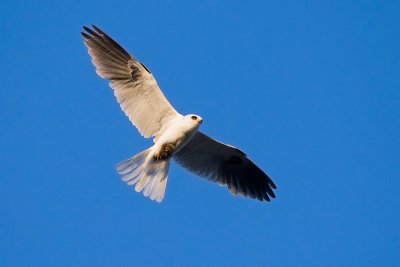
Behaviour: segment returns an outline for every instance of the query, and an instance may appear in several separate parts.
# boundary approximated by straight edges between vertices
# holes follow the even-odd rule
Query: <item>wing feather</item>
[[[179,114],[168,101],[162,92],[153,76],[145,66],[138,61],[115,41],[100,29],[93,25],[93,29],[84,26],[85,32],[82,32],[85,44],[96,68],[96,73],[101,77],[110,81],[110,87],[114,90],[114,94],[122,109],[128,117],[132,124],[136,126],[141,134],[145,137],[155,136],[155,142],[159,136],[165,131],[170,120]]]
[[[219,142],[198,131],[192,139],[178,153],[174,155],[175,160],[185,168],[196,174],[206,178],[211,181],[227,186],[231,193],[256,198],[261,201],[265,200],[270,202],[270,198],[276,198],[272,189],[276,189],[276,186],[270,178],[263,171],[247,158],[246,154],[241,151],[237,148]]]

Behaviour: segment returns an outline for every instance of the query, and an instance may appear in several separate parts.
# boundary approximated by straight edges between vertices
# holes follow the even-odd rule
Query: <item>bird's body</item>
[[[178,113],[166,99],[149,70],[106,34],[94,25],[92,29],[84,27],[86,32],[82,33],[98,75],[108,80],[121,107],[130,120],[144,137],[153,137],[154,145],[131,158],[117,165],[117,170],[128,185],[135,185],[135,190],[156,201],[161,202],[164,197],[170,163],[173,158],[185,168],[199,175],[228,188],[231,193],[269,201],[271,197],[275,197],[272,190],[277,188],[272,181],[264,172],[248,159],[245,153],[235,147],[221,143],[209,137],[198,130],[202,120],[201,116],[190,114],[185,116]]]
[[[159,159],[165,159],[171,157],[175,153],[179,152],[190,140],[196,132],[201,124],[202,120],[199,116],[190,114],[186,116],[178,116],[172,120],[170,125],[157,141],[153,147],[153,157]]]

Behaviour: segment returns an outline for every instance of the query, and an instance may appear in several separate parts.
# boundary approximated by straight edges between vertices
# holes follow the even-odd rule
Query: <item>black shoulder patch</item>
[[[152,73],[148,70],[148,69],[144,64],[140,63],[145,70],[150,74]]]

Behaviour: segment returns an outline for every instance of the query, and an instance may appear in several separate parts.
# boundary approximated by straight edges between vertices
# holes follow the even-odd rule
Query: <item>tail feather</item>
[[[131,158],[120,163],[116,167],[118,173],[122,176],[122,180],[129,185],[135,185],[135,191],[139,192],[143,190],[143,194],[147,197],[160,203],[164,197],[170,163],[170,159],[164,160],[158,160],[154,161],[152,157],[148,157],[151,151],[151,147]]]
[[[145,174],[149,177],[151,178],[147,179],[146,183],[143,187],[144,189],[143,193],[146,197],[150,197],[153,200],[162,199],[164,194],[168,176],[168,172],[170,163],[170,160],[162,160],[164,161],[159,161],[158,164],[154,164],[153,168],[157,167],[156,171],[151,171]]]

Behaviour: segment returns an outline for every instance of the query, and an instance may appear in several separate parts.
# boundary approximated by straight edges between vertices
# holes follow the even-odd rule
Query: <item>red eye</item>
[[[192,121],[193,120],[197,120],[197,116],[193,116],[195,115],[191,116]]]

